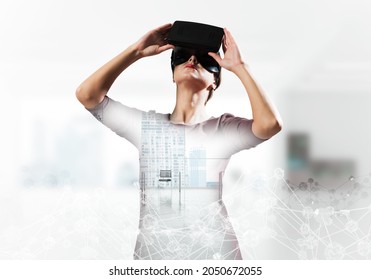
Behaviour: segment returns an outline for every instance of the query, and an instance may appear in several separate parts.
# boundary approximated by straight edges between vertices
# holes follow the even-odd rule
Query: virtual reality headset
[[[195,55],[202,66],[209,72],[214,73],[216,88],[220,86],[220,77],[221,67],[213,58],[208,55],[208,52],[213,52],[218,53],[221,45],[224,34],[224,30],[222,28],[210,25],[200,23],[183,21],[175,21],[169,32],[167,42],[175,46],[175,48],[172,52],[171,57],[171,67],[174,72],[175,66],[185,62],[191,55]]]
[[[222,28],[215,26],[200,23],[183,21],[175,21],[169,32],[168,37],[168,43],[173,45],[177,47],[181,47],[191,49],[198,51],[207,52],[218,52],[220,48],[223,36],[224,36],[224,31]]]

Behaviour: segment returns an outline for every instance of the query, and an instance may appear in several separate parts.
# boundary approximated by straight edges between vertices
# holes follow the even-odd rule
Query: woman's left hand
[[[244,64],[240,53],[237,45],[233,37],[229,31],[225,27],[224,30],[224,35],[222,43],[223,53],[224,51],[224,56],[223,58],[219,55],[215,53],[209,52],[208,54],[216,60],[220,66],[228,70],[233,72],[235,68],[239,66]]]

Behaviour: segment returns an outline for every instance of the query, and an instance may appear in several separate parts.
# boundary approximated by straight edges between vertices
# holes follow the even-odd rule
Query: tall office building
[[[195,187],[205,187],[207,186],[206,179],[206,171],[207,173],[206,166],[206,152],[204,148],[200,147],[201,148],[192,149],[189,154],[189,180],[190,186]]]
[[[188,183],[188,174],[186,174],[186,165],[187,167],[185,152],[185,131],[184,126],[169,125],[165,115],[156,114],[154,110],[143,114],[141,138],[140,161],[141,180],[145,187],[146,188],[156,188],[161,186],[166,187],[182,187]],[[160,183],[163,176],[167,176],[167,183],[161,185]]]

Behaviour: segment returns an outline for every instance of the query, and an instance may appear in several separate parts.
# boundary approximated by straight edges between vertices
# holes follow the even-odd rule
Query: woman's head
[[[171,59],[171,67],[173,72],[174,80],[176,80],[175,66],[181,65],[186,68],[188,67],[190,68],[194,67],[194,70],[196,70],[201,78],[206,79],[210,76],[214,85],[211,91],[207,100],[211,99],[212,91],[219,87],[220,83],[220,79],[221,69],[220,65],[206,52],[198,51],[191,49],[180,47],[176,47],[172,52]]]

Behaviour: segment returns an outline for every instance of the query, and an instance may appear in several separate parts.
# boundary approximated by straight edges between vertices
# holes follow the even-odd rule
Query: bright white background
[[[271,175],[276,167],[285,169],[286,135],[292,131],[303,131],[309,133],[312,140],[311,153],[313,157],[351,159],[357,164],[355,177],[369,175],[371,165],[368,153],[371,136],[369,131],[371,76],[371,33],[370,4],[367,0],[341,1],[330,0],[300,1],[293,0],[233,1],[53,1],[13,1],[0,2],[0,85],[1,105],[0,185],[1,235],[5,241],[0,248],[0,258],[130,258],[131,246],[115,254],[105,253],[75,246],[76,255],[49,251],[62,240],[49,233],[42,237],[44,246],[42,253],[28,244],[34,244],[26,231],[35,221],[36,227],[33,233],[37,236],[37,221],[49,211],[58,211],[70,204],[57,195],[66,191],[75,194],[83,190],[95,190],[94,195],[77,197],[77,203],[107,194],[105,202],[119,211],[128,194],[119,192],[120,186],[135,182],[137,171],[137,155],[134,148],[102,126],[85,111],[75,98],[75,89],[91,73],[149,30],[165,23],[177,20],[197,21],[229,28],[236,40],[245,59],[257,79],[277,106],[284,120],[284,131],[262,146],[235,156],[226,175],[227,180],[236,181],[242,172]],[[169,52],[137,62],[120,77],[111,89],[111,96],[131,106],[145,110],[154,109],[160,112],[169,112],[173,107],[175,90],[171,75]],[[245,117],[251,116],[248,100],[237,78],[224,70],[221,85],[208,105],[210,114],[216,116],[226,111]],[[67,236],[69,219],[55,221],[59,213],[50,225],[61,236]],[[131,219],[133,229],[138,215],[129,213],[126,219]],[[81,223],[78,219],[71,227],[77,226],[81,234]],[[112,219],[109,224],[114,230],[116,219]],[[63,246],[72,252],[67,241]],[[83,228],[83,234],[89,233],[89,229]],[[73,213],[74,221],[79,214]]]

